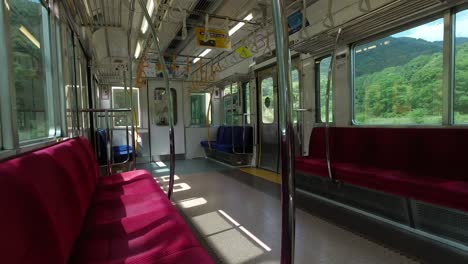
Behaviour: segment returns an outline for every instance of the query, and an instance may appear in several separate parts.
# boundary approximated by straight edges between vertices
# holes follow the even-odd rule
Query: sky
[[[430,42],[439,41],[443,41],[443,31],[444,27],[442,18],[432,22],[410,29],[406,31],[395,34],[393,37],[407,37],[423,39]],[[456,15],[456,37],[468,37],[468,10],[464,10]]]

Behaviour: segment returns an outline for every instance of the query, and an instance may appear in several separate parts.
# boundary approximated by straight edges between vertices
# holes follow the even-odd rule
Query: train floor
[[[280,190],[277,175],[259,170],[232,168],[207,159],[196,159],[194,160],[177,160],[173,202],[194,230],[200,241],[218,263],[280,263],[281,225]],[[298,206],[296,213],[295,263],[419,263],[415,259],[377,243],[371,241],[362,236],[327,221]],[[169,170],[163,161],[139,166],[151,171],[158,182],[165,188],[167,187]]]

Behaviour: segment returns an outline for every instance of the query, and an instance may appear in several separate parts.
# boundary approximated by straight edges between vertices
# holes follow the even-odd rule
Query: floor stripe
[[[278,174],[273,172],[258,168],[240,168],[241,171],[252,175],[269,181],[274,183],[281,184],[281,179],[280,174]]]

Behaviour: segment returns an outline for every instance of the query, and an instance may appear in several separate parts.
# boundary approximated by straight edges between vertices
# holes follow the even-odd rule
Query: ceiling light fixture
[[[246,24],[244,22],[240,22],[236,24],[233,28],[229,30],[229,36],[231,36]],[[250,14],[246,16],[243,20],[248,21],[252,20],[253,19],[253,15],[251,12]]]
[[[136,47],[134,57],[135,55],[135,59],[138,59],[140,55],[141,51],[141,45],[139,41],[138,40]]]
[[[89,7],[88,2],[87,0],[84,0],[84,3],[86,11],[89,17],[93,17],[91,15],[91,11]]]
[[[199,61],[201,57],[204,57],[213,50],[209,49],[206,49],[206,50],[202,52],[199,56],[192,61],[194,63],[198,62]]]
[[[28,31],[25,27],[21,25],[19,29],[21,33],[29,39],[36,47],[40,49],[40,42]]]
[[[146,8],[150,17],[152,17],[152,16],[154,9],[155,5],[154,4],[154,0],[148,0]],[[145,34],[147,30],[149,25],[148,22],[144,16],[143,21],[141,26],[141,30],[143,34]]]

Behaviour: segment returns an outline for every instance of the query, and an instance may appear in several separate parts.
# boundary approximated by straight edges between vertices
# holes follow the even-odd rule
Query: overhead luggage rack
[[[370,37],[388,30],[397,26],[407,24],[426,17],[431,14],[435,14],[454,7],[462,1],[445,1],[423,0],[415,1],[393,1],[380,7],[374,9],[354,19],[352,19],[339,25],[331,27],[320,32],[314,33],[312,37],[296,42],[291,45],[291,50],[302,53],[308,53],[317,55],[321,55],[332,50],[334,44],[334,40],[339,28],[343,29],[340,39],[342,44],[348,44]]]

